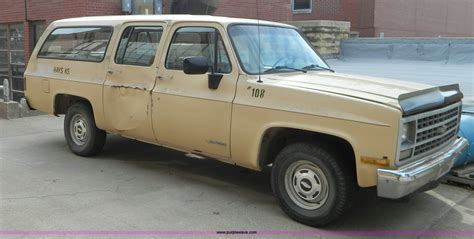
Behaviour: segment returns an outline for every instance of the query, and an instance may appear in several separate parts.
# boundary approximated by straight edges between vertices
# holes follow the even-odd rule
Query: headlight
[[[413,152],[413,148],[415,143],[416,125],[416,121],[412,121],[412,122],[403,123],[400,134],[400,138],[401,148],[399,154],[399,160],[403,160],[407,159],[411,157]]]
[[[415,130],[416,125],[414,120],[413,122],[405,123],[402,126],[400,138],[401,142],[402,145],[407,144],[413,144],[415,139],[415,134],[416,128]]]

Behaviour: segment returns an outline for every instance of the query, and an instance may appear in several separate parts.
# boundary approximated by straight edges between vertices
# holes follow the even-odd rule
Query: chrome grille
[[[424,118],[418,119],[417,124],[417,129],[420,130],[431,127],[431,126],[436,125],[459,115],[459,107],[456,107],[456,108],[449,110],[445,112],[435,114]]]
[[[442,125],[437,125],[434,127],[421,132],[417,133],[416,141],[417,143],[425,141],[441,135],[445,132],[447,131],[451,131],[453,129],[457,126],[457,118],[451,118],[451,120],[447,120],[448,122],[444,124],[444,121]]]
[[[430,151],[442,145],[446,142],[455,137],[456,135],[456,131],[450,131],[449,133],[441,137],[429,142],[415,147],[414,157],[415,156]]]
[[[411,159],[419,158],[433,152],[443,146],[457,137],[459,127],[461,108],[460,104],[458,103],[441,109],[430,112],[424,113],[404,119],[408,122],[414,120],[416,123],[416,128],[415,139],[413,143],[413,149],[411,157],[398,161],[401,162],[409,161]]]

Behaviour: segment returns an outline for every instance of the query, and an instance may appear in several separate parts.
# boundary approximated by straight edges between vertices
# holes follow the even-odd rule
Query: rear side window
[[[153,64],[156,53],[159,46],[163,30],[163,27],[145,27],[127,27],[124,31],[122,35],[115,59],[116,64],[121,64],[143,66],[150,66]]]
[[[109,41],[112,34],[112,27],[72,27],[56,28],[47,38],[39,52],[37,57],[44,58],[49,58],[71,60],[76,60],[96,62],[101,62],[103,59],[106,52]]]
[[[213,68],[215,73],[231,73],[231,66],[222,38],[217,29],[209,27],[183,27],[176,31],[169,49],[166,61],[166,68],[174,70],[183,70],[183,62],[185,58],[199,56],[207,58],[209,65]]]

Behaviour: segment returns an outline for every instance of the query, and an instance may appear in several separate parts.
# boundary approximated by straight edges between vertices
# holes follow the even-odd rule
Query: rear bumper
[[[430,189],[426,187],[436,181],[450,171],[456,159],[468,148],[468,144],[467,140],[463,138],[459,138],[451,144],[437,153],[402,167],[397,170],[378,169],[377,174],[377,190],[378,196],[393,199],[398,199],[421,189]]]

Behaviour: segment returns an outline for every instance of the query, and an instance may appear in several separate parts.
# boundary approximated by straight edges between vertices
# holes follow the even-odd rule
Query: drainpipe
[[[25,18],[25,22],[30,22],[30,20],[28,18],[28,14],[27,1],[29,0],[24,0],[24,4]]]

